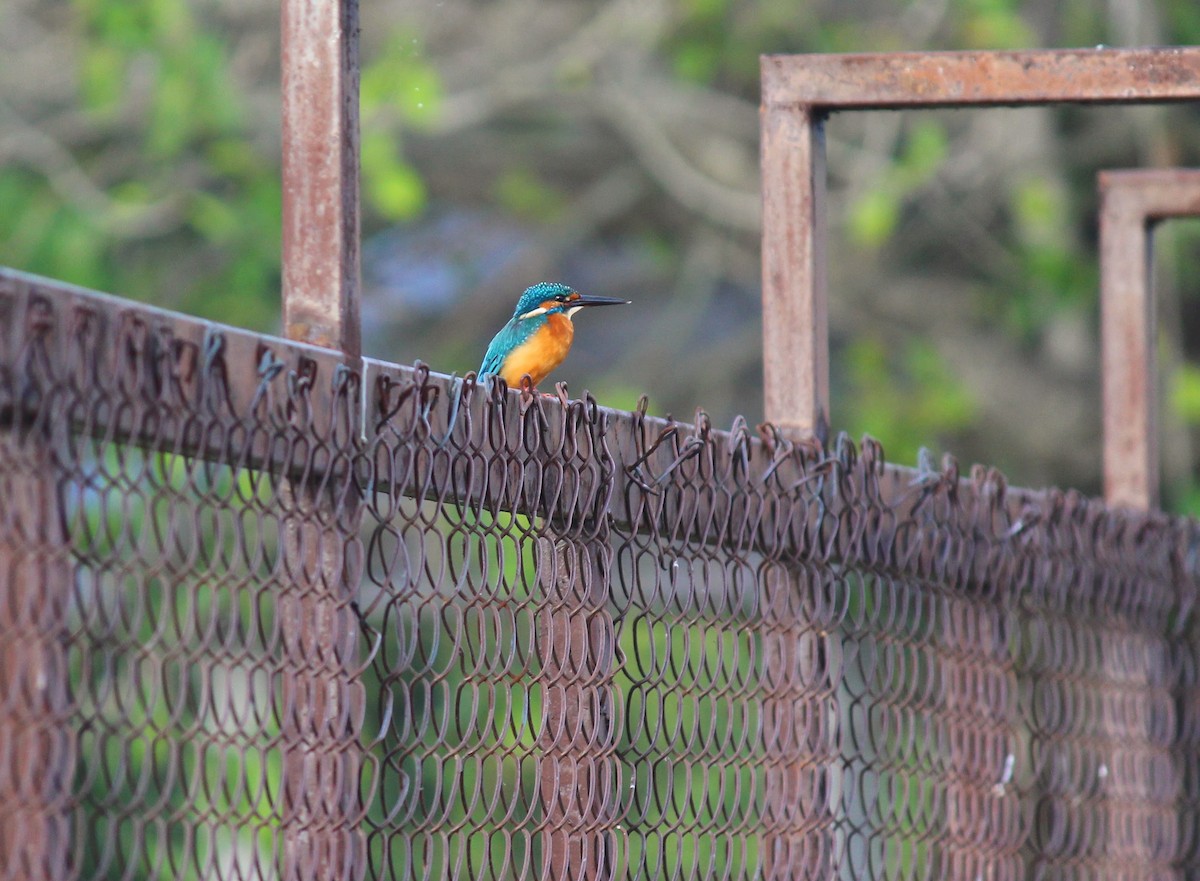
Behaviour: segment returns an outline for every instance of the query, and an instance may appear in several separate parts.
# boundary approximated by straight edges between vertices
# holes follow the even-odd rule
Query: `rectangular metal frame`
[[[1157,422],[1156,313],[1152,280],[1152,228],[1155,223],[1168,218],[1200,216],[1200,169],[1107,170],[1097,175],[1100,200],[1100,268],[1105,500],[1112,505],[1147,510],[1157,506],[1160,478]]]
[[[828,321],[827,317],[824,119],[834,111],[1011,105],[1118,103],[1153,103],[1200,100],[1200,46],[1171,48],[768,56],[762,58],[761,154],[763,198],[762,268],[764,324],[764,404],[766,418],[792,437],[812,435],[829,417]]]

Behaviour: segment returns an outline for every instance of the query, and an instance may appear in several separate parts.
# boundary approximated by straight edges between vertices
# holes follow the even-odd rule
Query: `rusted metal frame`
[[[763,105],[761,123],[761,150],[764,236],[762,247],[764,370],[764,405],[768,420],[791,436],[811,435],[828,422],[829,376],[825,201],[825,150],[822,112],[810,106]]]
[[[0,622],[0,877],[8,881],[66,878],[70,876],[73,778],[77,745],[70,719],[72,704],[68,671],[67,614],[75,578],[54,453],[56,436],[63,430],[45,410],[35,420],[12,420],[0,430]],[[37,370],[60,354],[52,350],[48,313],[28,297],[0,303],[2,363],[14,366],[0,375],[0,403],[9,405],[22,395],[25,372]]]
[[[359,534],[363,503],[350,474],[350,452],[340,451],[342,476],[309,474],[282,484],[280,492],[287,513],[283,523],[281,557],[290,584],[278,599],[283,633],[284,842],[282,860],[284,878],[359,878],[365,865],[366,847],[357,798],[362,761],[360,737],[364,708],[364,685],[351,674],[356,665],[357,620],[351,605],[358,592],[362,555]],[[349,367],[360,355],[359,85],[357,0],[281,0],[283,233],[282,238],[283,321],[287,338],[338,350]],[[307,435],[332,431],[336,416],[324,426],[310,419],[299,428]],[[357,393],[342,397],[354,426],[360,413]]]
[[[953,52],[841,55],[764,56],[761,63],[762,95],[764,402],[766,418],[794,438],[819,433],[829,420],[826,274],[824,269],[826,229],[824,149],[821,127],[827,115],[835,111],[1071,103],[1153,103],[1200,100],[1200,47],[1151,49],[1044,50],[1021,52]]]
[[[1152,281],[1152,231],[1154,224],[1167,218],[1200,216],[1200,168],[1103,171],[1097,176],[1100,199],[1100,271],[1105,500],[1111,505],[1146,510],[1157,507],[1160,481],[1157,422],[1156,312]]]
[[[340,351],[352,359],[360,354],[361,327],[359,301],[360,277],[358,0],[281,0],[282,63],[282,249],[283,317],[286,337]]]
[[[1196,100],[1200,93],[1200,47],[1167,47],[938,52],[792,55],[763,56],[762,65],[764,97],[771,103],[805,104],[832,110],[857,110],[1066,103],[1134,103]]]

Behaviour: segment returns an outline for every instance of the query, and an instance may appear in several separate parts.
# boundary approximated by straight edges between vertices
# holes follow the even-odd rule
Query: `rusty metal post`
[[[538,579],[546,601],[538,620],[538,651],[542,669],[543,721],[539,742],[542,749],[538,789],[543,808],[541,877],[550,881],[611,881],[615,871],[612,833],[609,828],[616,809],[615,774],[612,756],[612,725],[614,624],[605,606],[608,596],[609,545],[547,536],[537,540]]]
[[[793,437],[812,433],[826,414],[828,373],[823,193],[825,174],[820,121],[835,111],[1070,103],[1153,103],[1200,100],[1200,46],[1170,48],[772,56],[762,57],[762,170],[763,204],[764,395],[765,417]]]
[[[0,481],[3,491],[0,531],[0,790],[0,877],[8,881],[34,881],[67,878],[71,819],[69,796],[75,746],[74,734],[67,725],[70,703],[65,625],[71,586],[71,568],[53,470],[45,443],[32,436],[19,441],[10,431],[0,446],[7,463]]]
[[[74,771],[76,740],[69,719],[72,707],[69,680],[67,612],[72,593],[74,571],[59,485],[62,470],[55,467],[53,434],[71,430],[42,416],[31,424],[10,409],[13,420],[0,435],[0,880],[21,881],[68,878],[71,853],[71,782]],[[59,357],[53,349],[54,315],[40,299],[26,303],[24,309],[5,298],[0,304],[5,332],[0,334],[6,387],[0,393],[8,407],[33,391],[32,376],[41,373]],[[21,352],[13,339],[19,327],[24,329]],[[28,296],[28,288],[18,281],[16,291]]]
[[[283,233],[282,237],[283,321],[287,338],[340,350],[352,358],[360,354],[359,84],[357,0],[281,0],[282,42]]]
[[[763,393],[766,417],[791,436],[811,435],[828,422],[829,372],[826,266],[825,152],[823,122],[814,107],[765,105],[761,111],[763,222],[762,263],[764,363]]]
[[[355,879],[362,875],[366,842],[358,826],[361,755],[362,686],[347,671],[355,665],[356,623],[350,604],[358,590],[354,550],[361,513],[361,499],[334,479],[316,483],[286,481],[280,490],[285,510],[282,550],[289,586],[279,600],[283,636],[284,818],[283,878]],[[359,254],[358,0],[282,0],[283,228],[283,313],[285,333],[291,339],[340,350],[350,362],[360,355]]]
[[[1103,174],[1100,179],[1101,324],[1103,413],[1103,459],[1105,498],[1111,504],[1146,509],[1156,504],[1159,469],[1156,421],[1155,381],[1156,363],[1154,339],[1155,309],[1150,290],[1149,233],[1144,216],[1127,188],[1110,189]]]
[[[356,663],[357,625],[349,604],[357,590],[357,557],[354,546],[359,518],[357,499],[345,498],[355,509],[336,510],[335,494],[328,485],[312,486],[288,481],[279,488],[284,510],[281,554],[289,586],[276,598],[283,646],[282,719],[284,750],[283,796],[284,826],[283,879],[358,879],[365,863],[365,839],[357,823],[362,812],[358,803],[362,759],[359,739],[365,703],[363,684],[352,679],[348,671]]]
[[[820,613],[803,614],[836,605],[808,599],[836,591],[835,579],[830,570],[771,561],[761,569],[763,685],[762,700],[764,759],[764,808],[761,820],[762,850],[762,878],[766,881],[836,878],[846,855],[837,843],[836,810],[840,801],[837,764],[840,754],[837,694],[839,684],[830,659],[829,645],[838,639],[835,626]]]
[[[1152,223],[1169,217],[1200,216],[1200,170],[1190,169],[1103,171],[1098,176],[1100,207],[1101,320],[1105,498],[1108,504],[1146,510],[1157,507],[1160,476],[1156,409],[1157,405],[1156,326],[1151,267]]]

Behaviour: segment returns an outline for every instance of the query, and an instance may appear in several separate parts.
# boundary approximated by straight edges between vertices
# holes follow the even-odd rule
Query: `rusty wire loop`
[[[556,394],[372,362],[371,381],[337,356],[0,271],[0,306],[11,319],[0,356],[0,879],[532,879],[1187,878],[1200,872],[1200,662],[1195,615],[1200,536],[1192,521],[1114,511],[1072,492],[1015,490],[994,470],[921,454],[916,471],[887,465],[878,442],[791,443],[767,425],[716,431],[701,412],[692,427]]]

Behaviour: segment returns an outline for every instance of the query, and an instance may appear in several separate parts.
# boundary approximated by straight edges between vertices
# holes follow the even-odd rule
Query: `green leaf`
[[[729,0],[683,0],[682,6],[686,15],[697,18],[716,18],[722,16],[728,9],[730,4]]]
[[[397,110],[402,120],[417,127],[426,126],[435,120],[442,101],[442,82],[438,73],[425,59],[414,54],[413,45],[420,45],[407,29],[403,29],[396,32],[389,40],[379,59],[363,69],[360,79],[360,104],[365,118],[386,107]]]
[[[960,38],[965,49],[1025,49],[1039,44],[1038,36],[1022,17],[1019,10],[1021,4],[1016,0],[958,0],[962,24]]]
[[[900,173],[901,181],[906,190],[911,190],[927,182],[940,167],[948,152],[948,140],[943,126],[934,120],[922,120],[913,127],[907,138],[900,161]]]
[[[426,193],[424,183],[414,168],[402,159],[393,138],[385,132],[373,132],[364,136],[362,147],[362,166],[364,194],[373,209],[386,219],[397,220],[411,219],[421,213],[426,204]]]
[[[1170,512],[1194,518],[1200,517],[1200,485],[1194,479],[1190,479],[1181,486],[1167,486],[1167,508]]]
[[[224,137],[212,141],[205,147],[205,155],[212,170],[221,176],[236,177],[265,175],[274,173],[254,150],[248,142],[240,138]]]
[[[1200,366],[1183,363],[1170,379],[1169,399],[1172,407],[1182,420],[1189,425],[1200,425]]]
[[[1012,205],[1019,233],[1024,240],[1044,242],[1050,237],[1060,241],[1066,225],[1064,221],[1067,215],[1067,197],[1061,186],[1044,177],[1025,179],[1018,184],[1013,193]]]
[[[142,4],[136,3],[116,3],[100,1],[77,5],[84,8],[85,25],[92,30],[104,41],[126,50],[144,49],[151,44],[153,32]]]
[[[234,240],[243,228],[235,206],[231,202],[217,198],[205,192],[194,192],[188,207],[188,219],[195,229],[207,240],[214,243],[226,243]]]
[[[876,248],[886,243],[895,230],[899,220],[900,204],[895,195],[886,187],[879,187],[866,193],[851,206],[848,219],[849,234],[854,242],[863,247]]]
[[[711,82],[720,70],[721,56],[719,46],[706,42],[694,41],[680,46],[673,54],[673,65],[676,75],[685,80],[702,83]]]
[[[1165,4],[1167,16],[1173,37],[1166,42],[1173,44],[1194,44],[1200,41],[1200,5],[1191,0],[1170,0]]]
[[[929,444],[930,440],[968,427],[975,417],[976,405],[968,390],[950,370],[932,345],[923,341],[912,341],[899,353],[889,353],[878,339],[858,339],[848,347],[843,355],[851,393],[846,408],[853,433],[860,434],[868,431],[882,442],[894,461],[914,461],[920,446]]]
[[[494,191],[497,202],[510,213],[516,216],[544,222],[552,220],[561,214],[564,206],[564,196],[552,187],[544,183],[535,175],[526,169],[512,169],[503,173],[496,182]]]
[[[125,90],[126,55],[113,45],[96,44],[88,47],[83,55],[79,69],[79,89],[83,104],[91,112],[101,114],[113,111],[119,106]]]
[[[104,275],[104,243],[102,234],[90,220],[74,209],[66,206],[59,208],[47,228],[34,263],[35,271],[75,283],[85,284]]]
[[[161,71],[154,90],[147,134],[147,146],[153,156],[160,159],[171,159],[183,153],[193,134],[192,116],[194,91],[192,78],[175,64],[167,64]]]
[[[396,84],[396,102],[405,120],[416,125],[431,123],[435,118],[442,99],[441,82],[436,72],[426,64],[413,62],[405,67]]]

